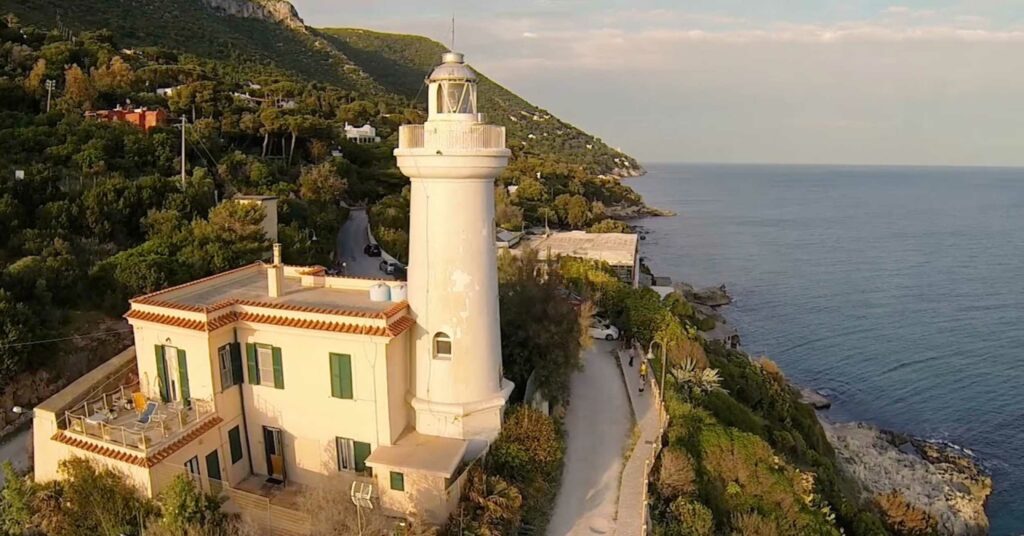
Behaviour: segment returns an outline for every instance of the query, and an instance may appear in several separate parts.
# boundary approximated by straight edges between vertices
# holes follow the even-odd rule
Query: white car
[[[604,324],[595,322],[590,325],[589,334],[592,338],[598,339],[602,339],[610,341],[617,340],[620,336],[620,332],[618,328],[610,324]]]

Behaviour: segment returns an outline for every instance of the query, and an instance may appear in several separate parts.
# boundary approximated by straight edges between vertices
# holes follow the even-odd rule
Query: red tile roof
[[[123,316],[126,318],[158,323],[187,329],[203,331],[209,331],[207,322],[200,320],[183,318],[175,316],[156,313],[132,309]]]
[[[150,468],[158,464],[172,454],[223,422],[222,418],[218,416],[212,416],[167,446],[161,448],[148,457],[127,453],[120,450],[76,437],[72,434],[61,431],[54,435],[51,439],[75,448],[89,452],[115,460],[146,468]]]

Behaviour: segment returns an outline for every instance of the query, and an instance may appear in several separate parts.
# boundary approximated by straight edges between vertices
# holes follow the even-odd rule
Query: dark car
[[[381,247],[377,244],[367,244],[364,248],[364,254],[370,257],[381,257]]]

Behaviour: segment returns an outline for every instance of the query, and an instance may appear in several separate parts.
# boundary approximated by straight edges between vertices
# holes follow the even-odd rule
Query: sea
[[[736,301],[723,312],[740,331],[746,351],[774,359],[794,382],[824,391],[835,404],[827,413],[832,421],[857,420],[926,438],[950,442],[972,452],[992,474],[995,486],[987,507],[993,536],[1024,534],[1024,168],[882,167],[667,164],[648,166],[648,175],[626,181],[652,206],[677,212],[678,216],[649,218],[635,222],[647,233],[640,252],[656,274],[702,286],[725,284]]]

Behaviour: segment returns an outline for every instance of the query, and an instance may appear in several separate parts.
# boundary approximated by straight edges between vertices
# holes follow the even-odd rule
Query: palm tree
[[[498,536],[514,533],[520,524],[522,498],[517,488],[497,476],[490,476],[480,469],[476,467],[469,470],[468,483],[463,506],[468,516],[463,529],[466,533],[484,536]]]

